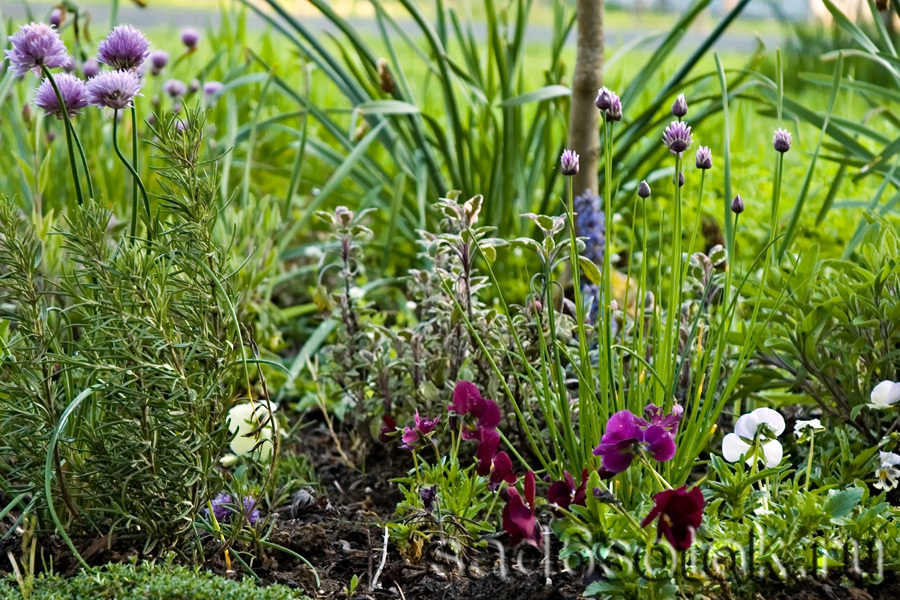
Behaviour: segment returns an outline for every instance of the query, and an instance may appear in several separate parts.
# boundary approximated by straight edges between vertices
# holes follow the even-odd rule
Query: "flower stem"
[[[805,484],[805,491],[809,491],[811,476],[812,463],[814,450],[814,431],[810,431],[810,446],[808,459],[807,464]]]
[[[153,235],[151,223],[151,215],[149,201],[145,188],[138,174],[134,168],[123,155],[118,145],[117,136],[118,109],[115,109],[113,119],[113,144],[115,152],[123,164],[129,171],[134,178],[142,194],[148,219],[147,227],[148,229],[148,241],[152,243]],[[137,211],[137,197],[135,196],[133,203],[131,230],[131,237],[136,237]]]
[[[43,66],[43,72],[53,88],[65,123],[66,139],[70,165],[72,173],[78,204],[83,205],[84,199],[78,172],[76,164],[72,138],[73,132],[66,105],[59,88],[48,68]]]
[[[639,459],[650,471],[655,477],[660,484],[666,489],[673,489],[673,486],[653,467],[649,461],[643,454],[639,454]]]
[[[137,126],[138,126],[136,110],[134,103],[131,104],[132,127],[132,163],[135,173],[139,172],[138,159],[138,141]],[[132,183],[133,215],[137,215],[137,195],[138,191],[137,186],[138,177],[134,174]],[[134,230],[136,223],[133,217],[132,226],[132,237],[135,233]],[[148,219],[149,217],[149,206],[148,208]],[[149,229],[149,220],[148,227]]]

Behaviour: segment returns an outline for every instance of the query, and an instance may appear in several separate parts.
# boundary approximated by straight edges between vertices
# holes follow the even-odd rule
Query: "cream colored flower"
[[[274,415],[270,415],[267,407],[263,402],[237,404],[230,409],[227,418],[229,432],[234,435],[230,443],[230,449],[235,456],[249,456],[261,462],[266,462],[271,459],[274,447],[273,437],[274,425]],[[272,404],[273,411],[277,408]]]
[[[727,434],[723,440],[723,457],[730,462],[737,462],[743,457],[748,464],[753,464],[755,460],[760,460],[768,467],[774,467],[781,463],[783,455],[782,445],[775,438],[785,430],[785,419],[776,411],[770,408],[759,408],[739,418],[736,424],[734,433]],[[760,439],[760,455],[753,449],[759,427],[766,427],[766,437]]]

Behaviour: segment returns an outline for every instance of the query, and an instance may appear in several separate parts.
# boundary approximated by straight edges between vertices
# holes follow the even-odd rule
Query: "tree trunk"
[[[602,83],[602,75],[604,58],[603,7],[604,0],[577,0],[577,52],[572,84],[571,108],[569,138],[569,147],[580,155],[580,169],[573,181],[575,194],[580,194],[587,190],[598,193],[598,161],[600,152],[599,123],[600,112],[593,103]]]

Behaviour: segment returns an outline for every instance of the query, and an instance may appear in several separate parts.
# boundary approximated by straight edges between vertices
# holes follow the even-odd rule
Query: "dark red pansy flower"
[[[383,443],[388,443],[397,432],[397,425],[395,420],[391,416],[384,415],[382,418],[384,424],[380,429],[380,441]]]
[[[657,540],[664,536],[676,550],[683,551],[688,549],[693,542],[697,531],[701,524],[704,504],[704,497],[699,488],[695,487],[688,491],[684,485],[681,488],[659,492],[654,497],[654,507],[640,525],[645,527],[658,517],[657,534]]]
[[[499,452],[492,458],[490,469],[490,479],[487,486],[490,491],[496,491],[504,481],[511,486],[516,484],[518,479],[514,472],[511,460],[505,452]]]
[[[490,474],[492,461],[497,454],[499,448],[500,438],[499,433],[494,430],[484,430],[481,441],[476,449],[476,456],[479,462],[477,469],[478,476],[486,476]]]
[[[461,432],[462,438],[468,441],[482,441],[485,430],[493,430],[499,425],[502,417],[499,407],[494,401],[483,398],[475,385],[467,381],[459,381],[454,390],[452,403],[448,406],[448,410],[455,415],[463,417],[470,416],[475,422],[474,426],[463,426]]]
[[[574,478],[568,472],[564,471],[564,479],[553,483],[548,490],[548,501],[562,508],[567,509],[572,505],[584,506],[586,501],[586,486],[588,478],[588,469],[583,469],[581,476],[581,484],[576,488]]]
[[[504,529],[510,537],[510,541],[514,545],[524,542],[538,548],[541,544],[541,533],[534,510],[535,486],[535,475],[530,470],[526,475],[524,481],[524,499],[514,487],[507,488],[507,503],[502,512],[503,525]]]

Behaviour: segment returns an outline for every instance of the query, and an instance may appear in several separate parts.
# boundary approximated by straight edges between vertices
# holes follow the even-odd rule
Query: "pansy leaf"
[[[831,493],[825,501],[823,509],[825,513],[833,522],[849,515],[862,499],[863,489],[854,487]]]

